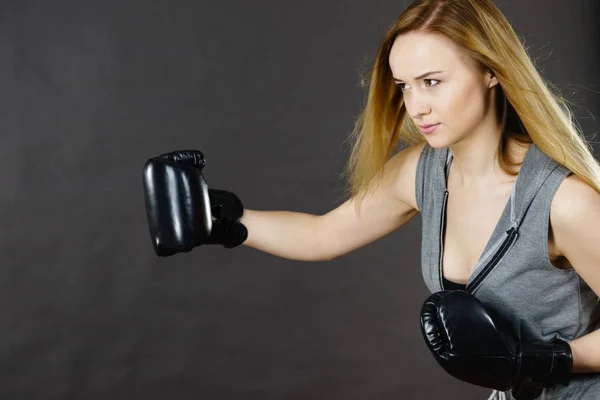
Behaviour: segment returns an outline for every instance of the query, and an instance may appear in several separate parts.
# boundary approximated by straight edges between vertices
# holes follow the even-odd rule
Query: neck
[[[486,126],[482,126],[466,138],[461,141],[449,146],[453,159],[451,167],[456,178],[455,182],[462,188],[469,189],[485,188],[495,184],[507,182],[511,177],[506,174],[500,169],[499,162],[497,158],[497,151],[501,138],[500,126],[489,124]]]

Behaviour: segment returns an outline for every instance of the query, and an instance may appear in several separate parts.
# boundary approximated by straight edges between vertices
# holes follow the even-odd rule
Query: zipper
[[[485,266],[481,272],[477,276],[467,287],[467,292],[472,293],[478,289],[482,282],[495,266],[501,262],[505,255],[510,249],[518,237],[518,231],[516,227],[512,227],[506,231],[506,237],[501,245],[499,249],[492,258]]]
[[[506,237],[500,245],[498,249],[491,259],[483,268],[473,281],[466,286],[466,291],[472,294],[472,293],[476,291],[483,281],[496,265],[500,263],[506,254],[510,249],[518,237],[519,234],[516,226],[513,226],[505,232]],[[439,245],[439,262],[438,266],[440,287],[445,290],[443,283],[443,272],[442,267],[443,259],[443,239],[445,224],[445,217],[447,205],[448,194],[448,190],[445,188],[441,217],[440,216]]]
[[[443,254],[443,239],[445,224],[445,215],[446,211],[448,194],[448,190],[446,188],[444,191],[444,196],[441,217],[440,221],[439,248],[439,264],[438,262],[439,270],[439,282],[442,290],[445,290],[443,283],[443,273],[442,268],[443,258],[442,260]]]

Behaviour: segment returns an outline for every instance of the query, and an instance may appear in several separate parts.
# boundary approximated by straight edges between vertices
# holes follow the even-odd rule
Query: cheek
[[[482,119],[485,113],[485,103],[479,88],[474,86],[468,86],[459,88],[449,88],[438,98],[437,105],[437,112],[442,122],[452,128],[456,128],[457,130],[468,129]]]

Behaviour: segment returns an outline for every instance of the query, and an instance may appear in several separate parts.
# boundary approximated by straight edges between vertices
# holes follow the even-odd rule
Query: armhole
[[[561,271],[567,273],[571,273],[570,269],[564,270],[555,267],[552,263],[549,256],[549,248],[548,244],[549,236],[551,207],[557,191],[564,180],[573,173],[565,167],[561,166],[560,165],[554,173],[560,174],[559,175],[554,183],[549,189],[546,203],[544,206],[543,225],[542,233],[543,231],[543,258],[547,267],[550,267],[554,271]]]
[[[423,197],[424,191],[424,182],[425,170],[426,164],[425,164],[427,152],[430,147],[426,144],[421,151],[417,164],[415,180],[416,200],[418,211],[422,212]]]

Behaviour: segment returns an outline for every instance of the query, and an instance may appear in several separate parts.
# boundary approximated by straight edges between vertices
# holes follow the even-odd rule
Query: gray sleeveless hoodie
[[[467,291],[508,318],[512,326],[524,339],[549,341],[558,338],[568,341],[578,338],[600,327],[600,305],[594,292],[579,276],[574,269],[562,270],[552,266],[548,256],[548,226],[551,201],[559,185],[571,172],[563,166],[557,163],[532,144],[527,152],[508,202],[488,242],[467,283]],[[426,144],[419,158],[416,177],[416,198],[422,219],[422,274],[427,288],[433,293],[443,290],[441,267],[442,242],[448,193],[446,189],[447,175],[452,158],[449,148],[435,149]],[[600,400],[600,374],[574,374],[569,385],[544,390],[540,400]],[[494,392],[490,399],[513,399],[509,392],[504,393]]]

